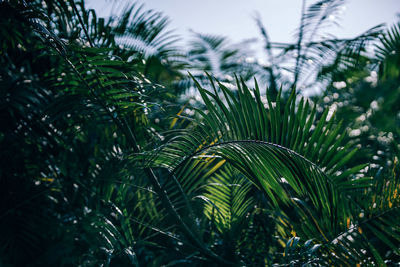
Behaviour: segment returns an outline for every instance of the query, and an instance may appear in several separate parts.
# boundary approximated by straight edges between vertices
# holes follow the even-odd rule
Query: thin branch
[[[74,2],[74,0],[70,0],[69,2],[70,2],[77,16],[83,30],[86,36],[91,47],[94,47],[94,45],[85,26],[80,14]]]
[[[302,57],[301,52],[302,54],[302,45],[304,29],[305,12],[306,0],[303,0],[302,3],[302,13],[300,23],[300,27],[297,45],[297,54],[295,68],[295,74],[293,83],[291,87],[292,88],[294,88],[297,84],[300,68],[300,61]]]

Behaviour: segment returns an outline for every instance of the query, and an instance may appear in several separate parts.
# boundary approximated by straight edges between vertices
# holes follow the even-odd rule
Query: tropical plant
[[[177,84],[189,78],[182,75],[185,59],[177,61],[172,34],[164,31],[167,21],[159,12],[147,11],[135,4],[124,10],[121,20],[97,18],[93,10],[86,11],[83,1],[45,1],[45,6],[38,2],[2,1],[0,5],[1,113],[0,144],[1,148],[0,265],[6,265],[165,266],[182,265],[211,266],[238,265],[242,266],[289,265],[387,265],[399,263],[400,225],[399,168],[396,150],[390,154],[392,162],[377,162],[382,168],[369,166],[356,148],[361,141],[347,134],[349,121],[337,121],[330,107],[321,111],[316,101],[300,96],[295,89],[278,89],[279,80],[264,93],[254,79],[254,88],[249,87],[245,77],[222,81],[206,73],[207,83],[190,76],[202,101],[181,104]],[[382,83],[396,84],[391,78],[397,67],[390,51],[398,40],[397,27],[382,37],[378,60],[382,65]],[[239,51],[220,49],[228,68],[242,68],[236,61]],[[303,36],[309,32],[307,21],[315,18],[311,13],[302,19]],[[321,12],[323,2],[336,8],[335,1],[322,1],[308,11]],[[215,48],[225,40],[201,35],[201,43],[217,41]],[[194,44],[192,56],[201,62],[203,50]],[[299,58],[295,70],[299,82],[305,62]],[[309,53],[303,50],[300,54],[305,57]],[[338,72],[329,74],[335,79]]]
[[[271,41],[260,17],[256,17],[256,21],[264,40],[265,44],[266,57],[267,63],[264,67],[264,71],[259,70],[258,73],[264,81],[268,83],[271,89],[277,93],[279,86],[289,89],[295,87],[309,95],[318,94],[327,86],[331,80],[331,76],[334,72],[347,68],[356,68],[360,57],[364,57],[366,48],[372,43],[378,39],[383,29],[383,25],[376,26],[356,37],[348,39],[339,39],[324,30],[338,24],[343,9],[344,0],[323,0],[317,1],[307,7],[306,0],[303,0],[300,23],[295,35],[295,42],[291,43],[278,43]],[[319,76],[320,79],[315,79]]]
[[[234,96],[226,87],[219,83],[219,88],[225,95],[224,104],[218,96],[216,86],[213,94],[197,85],[207,107],[208,114],[198,110],[203,119],[203,123],[187,133],[177,136],[158,152],[152,162],[158,166],[171,168],[171,172],[177,176],[176,180],[191,184],[192,177],[197,182],[199,177],[187,174],[199,173],[198,168],[204,168],[203,165],[192,163],[190,168],[180,160],[188,161],[194,159],[220,161],[210,170],[215,171],[217,165],[228,164],[238,170],[265,194],[269,207],[280,210],[280,216],[275,219],[284,221],[285,229],[279,229],[282,239],[289,237],[292,231],[305,240],[313,240],[314,244],[322,245],[318,260],[327,264],[354,264],[373,260],[367,259],[366,254],[375,256],[375,262],[381,264],[383,259],[367,241],[361,248],[367,252],[356,253],[341,243],[338,247],[338,238],[350,229],[354,229],[354,224],[367,224],[373,234],[377,233],[375,238],[383,239],[397,235],[395,228],[382,234],[380,229],[376,229],[376,220],[381,219],[380,213],[396,213],[397,208],[389,209],[384,204],[381,210],[368,216],[366,221],[358,219],[367,207],[360,206],[359,202],[372,206],[374,202],[366,202],[363,196],[370,189],[373,179],[357,173],[367,166],[364,164],[351,167],[350,160],[357,150],[350,150],[349,144],[344,145],[345,135],[339,134],[340,126],[333,123],[333,119],[327,121],[328,109],[315,124],[316,105],[311,109],[309,102],[303,99],[297,104],[294,90],[285,106],[281,103],[280,92],[275,102],[267,98],[265,108],[257,85],[255,90],[249,90],[244,83],[238,83],[238,96]],[[245,197],[247,191],[246,187],[236,193],[234,197],[240,197],[242,205],[237,203],[228,191],[216,187],[224,184],[220,181],[225,177],[225,184],[234,186],[229,175],[216,174],[218,183],[213,190],[214,194],[206,193],[199,198],[206,201],[206,211],[208,215],[215,213],[214,219],[218,230],[226,229],[226,243],[231,243],[229,229],[223,226],[227,224],[220,216],[229,219],[232,214],[232,209],[240,209],[253,198]],[[225,205],[231,203],[231,215]],[[198,199],[188,192],[188,199]],[[184,176],[180,178],[181,168],[184,168]],[[393,194],[393,190],[387,197]],[[236,229],[236,233],[242,232]],[[396,181],[394,187],[398,186]],[[395,225],[394,221],[389,223]]]
[[[394,25],[391,29],[386,30],[379,38],[380,41],[374,44],[375,53],[374,57],[360,59],[355,68],[336,69],[335,73],[331,73],[333,83],[327,87],[323,97],[323,104],[331,109],[336,111],[337,116],[343,118],[345,123],[348,127],[348,131],[351,137],[362,146],[363,152],[359,156],[361,160],[370,161],[373,167],[378,169],[382,166],[392,162],[394,157],[399,154],[399,149],[398,144],[399,136],[398,105],[400,100],[398,86],[398,74],[395,70],[399,68],[400,64],[396,56],[399,50],[398,42],[395,36],[399,36],[399,30],[398,25]]]

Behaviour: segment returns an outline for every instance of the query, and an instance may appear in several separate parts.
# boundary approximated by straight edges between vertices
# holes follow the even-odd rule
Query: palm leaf
[[[214,221],[218,230],[223,233],[230,231],[232,236],[239,233],[240,227],[247,213],[254,205],[254,199],[248,196],[252,185],[239,173],[233,169],[228,167],[224,167],[219,169],[208,182],[206,185],[206,191],[203,195],[206,202],[205,207],[205,215],[212,221]]]
[[[197,124],[188,136],[185,130],[171,140],[146,161],[152,166],[166,166],[179,177],[179,171],[185,167],[185,173],[195,173],[197,168],[194,163],[187,169],[188,163],[195,159],[221,158],[241,172],[259,189],[264,192],[273,206],[286,210],[294,209],[294,212],[288,212],[297,233],[309,239],[314,238],[320,242],[326,242],[345,229],[346,220],[358,206],[350,197],[350,191],[362,190],[370,185],[370,178],[354,178],[356,174],[365,164],[351,168],[346,167],[356,150],[349,153],[349,147],[344,145],[342,135],[332,119],[327,121],[328,110],[316,121],[316,107],[310,107],[310,103],[302,98],[297,104],[294,90],[288,101],[283,104],[279,93],[274,103],[269,96],[263,101],[257,84],[254,90],[249,90],[244,82],[238,82],[236,96],[221,83],[217,84],[225,97],[222,101],[217,95],[217,90],[214,86],[214,93],[204,89],[197,83],[198,89],[209,112],[198,111],[203,120],[202,124]],[[214,208],[215,216],[226,213],[226,209],[217,210],[224,201],[224,195],[229,196],[228,191],[220,192],[213,198],[214,202],[208,197],[208,213]],[[224,222],[219,218],[218,224],[221,228]],[[193,179],[188,175],[184,175],[185,179]],[[214,82],[210,77],[210,82],[213,86]]]
[[[395,79],[399,77],[398,67],[400,64],[399,49],[400,51],[400,23],[394,25],[383,34],[380,39],[380,43],[376,47],[376,55],[377,59],[380,65],[380,73],[383,80],[387,78],[392,77]]]

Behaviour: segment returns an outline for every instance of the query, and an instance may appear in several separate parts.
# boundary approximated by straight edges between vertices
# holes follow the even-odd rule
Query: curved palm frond
[[[205,71],[209,72],[223,82],[231,83],[233,80],[232,74],[235,73],[243,77],[246,81],[252,78],[256,73],[257,64],[250,47],[252,40],[247,40],[233,45],[228,38],[223,36],[197,33],[193,31],[193,37],[189,44],[190,48],[186,55],[188,68],[200,83],[208,84],[208,79],[204,72]],[[187,89],[194,85],[193,80],[189,77],[180,81],[180,86]]]
[[[174,44],[177,40],[177,36],[172,34],[173,32],[166,29],[169,23],[169,19],[161,13],[150,10],[144,10],[144,4],[138,6],[137,2],[132,4],[133,5],[128,6],[121,12],[123,16],[119,17],[112,16],[108,24],[113,24],[117,21],[117,24],[112,31],[116,39],[121,39],[118,43],[127,47],[133,50],[142,52],[146,57],[154,55],[168,57],[168,53],[175,52],[176,54],[176,48]]]
[[[358,221],[358,216],[364,212],[363,204],[371,205],[371,201],[358,197],[371,190],[372,182],[371,178],[358,175],[359,170],[366,168],[366,164],[350,167],[351,158],[356,153],[356,149],[350,150],[350,144],[344,144],[345,135],[340,133],[340,123],[336,126],[327,109],[316,121],[316,108],[303,99],[296,100],[294,90],[285,105],[281,104],[280,92],[275,102],[268,97],[263,101],[258,88],[251,90],[242,82],[237,82],[237,96],[219,82],[218,85],[225,97],[222,101],[215,86],[214,93],[204,89],[197,83],[198,88],[208,111],[197,110],[205,122],[195,127],[195,131],[188,136],[185,132],[172,139],[153,159],[152,164],[168,167],[173,172],[178,172],[189,160],[198,159],[219,158],[233,166],[249,179],[268,196],[269,202],[285,211],[297,234],[306,239],[312,239],[325,246],[321,251],[332,249],[337,253],[336,262],[347,263],[358,263],[363,261],[362,254],[349,251],[343,253],[342,248],[330,245],[337,244],[338,236],[349,230],[349,222]],[[227,204],[223,197],[229,194],[216,190],[212,200],[207,205],[207,214],[214,209],[215,216],[226,213],[217,209]],[[369,228],[373,227],[370,234],[393,249],[398,241],[389,239],[389,233],[396,235],[395,231],[383,230],[367,224]],[[360,246],[372,253],[371,257],[379,263],[383,257],[369,241],[371,236]],[[377,216],[385,220],[383,224],[395,226],[397,221]],[[224,221],[216,219],[216,223],[222,227]],[[195,172],[196,166],[192,164],[190,172]],[[386,214],[392,214],[394,209]],[[354,253],[351,258],[348,253]],[[209,83],[214,84],[211,78]]]
[[[195,126],[195,131],[189,131],[189,136],[184,132],[172,139],[148,161],[149,165],[166,167],[179,177],[179,172],[185,165],[185,173],[194,173],[197,169],[196,165],[191,165],[188,171],[186,163],[195,159],[220,158],[236,168],[265,193],[271,203],[285,211],[296,232],[304,238],[317,240],[321,243],[326,243],[335,238],[337,234],[346,230],[346,221],[360,213],[361,209],[354,197],[357,192],[361,193],[371,186],[371,178],[358,176],[358,171],[364,168],[365,164],[349,168],[350,161],[356,150],[344,144],[344,134],[340,134],[340,126],[335,125],[332,119],[327,120],[328,110],[316,122],[316,106],[312,107],[307,100],[300,99],[297,103],[294,90],[284,106],[279,93],[274,103],[268,96],[263,102],[258,86],[253,90],[248,89],[244,82],[237,82],[238,89],[237,96],[219,82],[218,86],[226,98],[221,101],[215,86],[214,93],[204,89],[197,83],[198,88],[209,113],[197,109],[203,120],[203,124]],[[216,210],[219,206],[217,199],[223,202],[223,193],[207,204],[208,210],[213,206]],[[190,180],[181,180],[190,184]],[[189,175],[184,179],[192,179]],[[210,83],[215,84],[211,78]]]
[[[400,63],[400,23],[397,23],[390,28],[386,32],[380,39],[380,43],[376,47],[376,56],[378,61],[381,65],[379,71],[383,80],[387,78],[393,78],[395,79],[400,77],[399,69]]]
[[[188,53],[188,60],[191,62],[195,69],[202,69],[210,72],[218,76],[222,75],[224,73],[232,73],[237,70],[238,62],[244,59],[245,56],[242,51],[229,44],[228,38],[221,36],[217,36],[194,33],[194,39],[192,40],[190,45],[191,49]],[[243,69],[240,70],[242,73]]]
[[[323,41],[319,43],[311,44],[310,47],[310,60],[315,64],[311,64],[308,73],[318,73],[318,80],[323,81],[332,78],[348,71],[357,70],[363,67],[369,56],[366,50],[380,38],[383,29],[383,25],[378,25],[368,30],[362,34],[352,39],[340,39]],[[322,57],[330,58],[330,63],[325,59]]]

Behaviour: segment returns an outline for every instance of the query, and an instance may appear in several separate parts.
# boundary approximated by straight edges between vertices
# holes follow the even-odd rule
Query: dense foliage
[[[256,21],[265,44],[265,52],[269,64],[262,64],[252,59],[245,47],[232,45],[226,37],[195,33],[187,51],[176,46],[177,38],[168,28],[168,19],[162,14],[135,3],[123,10],[119,17],[98,18],[94,10],[85,9],[84,1],[45,0],[41,1],[0,1],[0,110],[0,266],[188,266],[362,266],[397,266],[400,262],[400,170],[398,161],[400,133],[400,24],[387,28],[380,25],[352,39],[329,38],[321,32],[341,6],[341,0],[320,0],[304,8],[294,44],[273,43],[259,17]],[[308,88],[316,92],[311,97]]]

